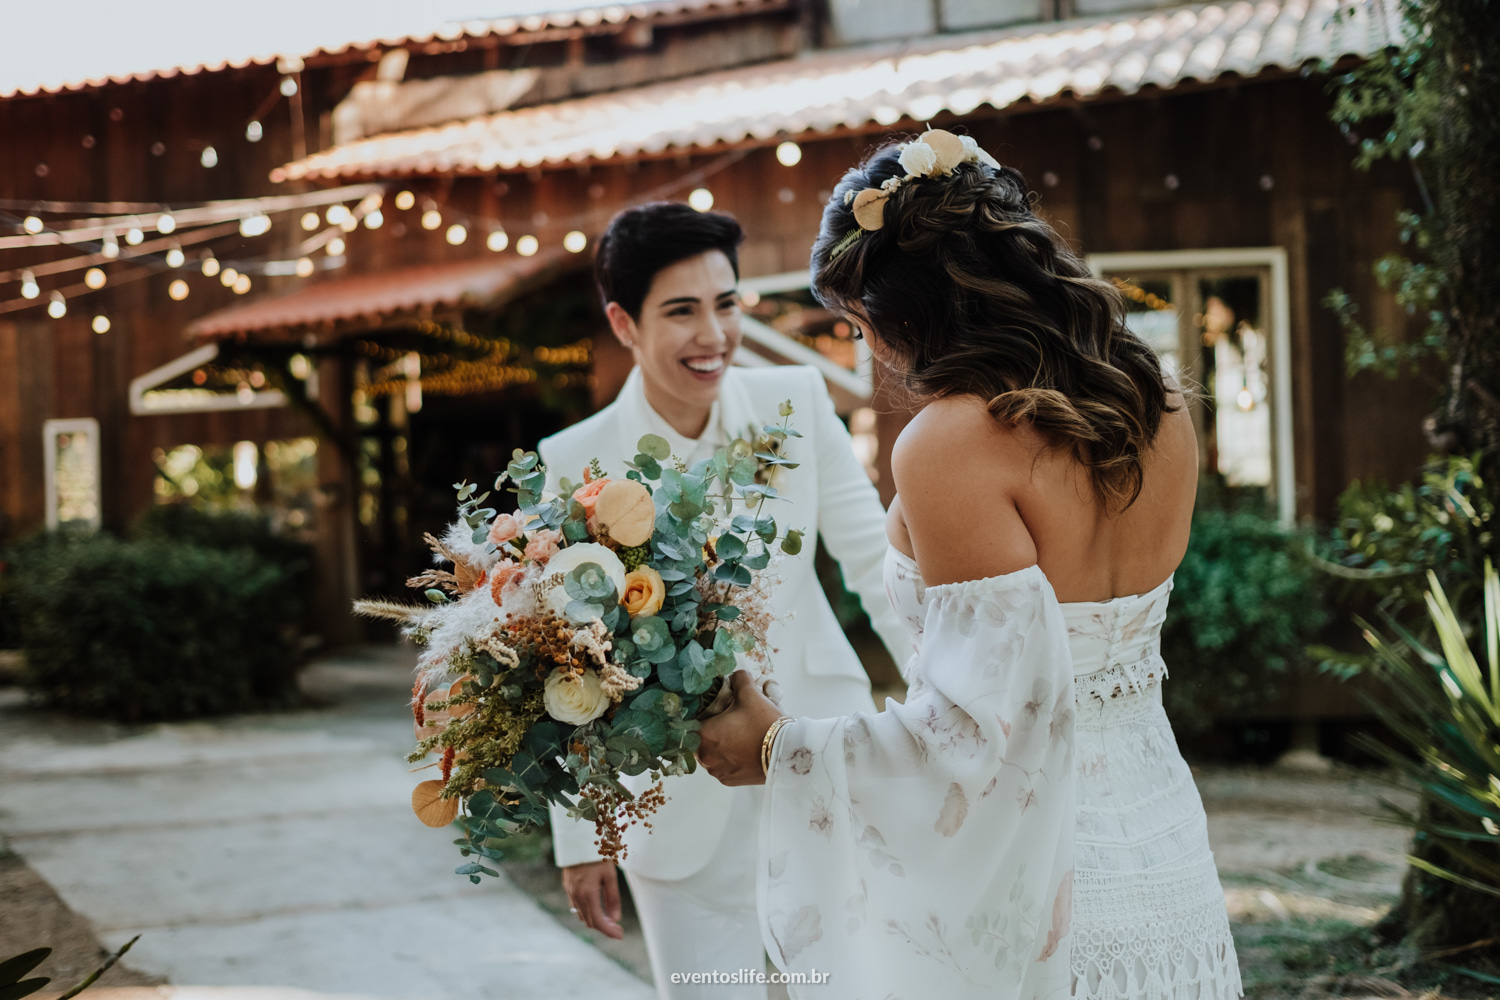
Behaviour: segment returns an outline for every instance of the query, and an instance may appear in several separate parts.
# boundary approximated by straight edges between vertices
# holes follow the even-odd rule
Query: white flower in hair
[[[965,151],[965,161],[970,162],[979,162],[998,170],[1001,166],[993,157],[980,147],[975,139],[969,135],[959,136]]]
[[[909,176],[926,176],[933,170],[937,162],[937,156],[935,150],[925,142],[916,141],[906,144],[900,153],[899,162]]]

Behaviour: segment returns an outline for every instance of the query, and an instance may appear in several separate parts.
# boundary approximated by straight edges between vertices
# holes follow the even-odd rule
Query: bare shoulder
[[[1016,506],[1016,496],[1028,481],[1037,446],[1028,429],[1005,427],[990,415],[983,401],[975,397],[955,397],[931,402],[907,426],[893,448],[892,471],[900,498],[902,519],[924,579],[931,585],[1003,575],[1036,564],[1036,547]]]

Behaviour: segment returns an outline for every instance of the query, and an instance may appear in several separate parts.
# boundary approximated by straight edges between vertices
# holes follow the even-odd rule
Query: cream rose
[[[899,162],[909,176],[925,177],[932,172],[937,163],[937,155],[935,150],[925,142],[915,141],[906,145],[902,150],[899,157]]]
[[[632,618],[644,615],[653,615],[660,611],[666,595],[666,586],[657,570],[648,566],[643,566],[627,574],[625,586],[620,602]]]
[[[617,595],[622,594],[625,588],[626,576],[624,565],[613,551],[596,543],[578,543],[562,549],[549,560],[545,572],[547,580],[551,580],[559,576],[564,578],[580,565],[591,563],[598,565],[612,583]],[[567,593],[563,581],[559,580],[546,594],[543,600],[544,606],[555,615],[562,616],[572,598]]]
[[[610,705],[610,700],[604,691],[598,674],[591,670],[585,670],[581,680],[554,670],[544,683],[544,706],[548,714],[559,721],[574,725],[582,725],[600,717]]]

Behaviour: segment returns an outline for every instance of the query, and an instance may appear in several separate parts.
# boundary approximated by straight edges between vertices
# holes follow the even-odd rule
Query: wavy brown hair
[[[825,208],[811,263],[813,293],[825,306],[866,321],[913,393],[924,399],[971,394],[987,401],[990,414],[1008,424],[1027,422],[1089,469],[1095,492],[1109,510],[1125,509],[1139,496],[1143,481],[1143,459],[1171,405],[1158,356],[1124,326],[1124,299],[1112,285],[1096,278],[1049,225],[1035,215],[1023,178],[1015,169],[965,162],[947,176],[909,179],[885,202],[883,228],[851,235],[858,227],[845,196],[906,174],[898,162],[901,146],[890,143],[845,174]]]

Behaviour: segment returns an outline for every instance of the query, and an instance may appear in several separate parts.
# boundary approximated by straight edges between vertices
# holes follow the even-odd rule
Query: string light
[[[107,316],[99,314],[93,317],[91,324],[92,331],[97,334],[102,335],[108,332],[112,326]]]
[[[580,231],[575,230],[566,234],[563,240],[563,245],[566,250],[571,253],[578,253],[585,249],[587,245],[587,238],[585,234]]]
[[[338,226],[346,233],[355,231],[358,227],[359,221],[357,217],[351,214],[344,219]]]
[[[451,245],[459,245],[465,242],[467,238],[467,228],[461,224],[454,224],[449,227],[445,234],[446,241]]]
[[[421,220],[421,224],[423,228],[430,231],[438,228],[442,222],[442,217],[440,212],[435,209],[431,209],[423,213]]]
[[[65,298],[60,291],[53,291],[50,295],[50,299],[47,311],[49,316],[54,319],[59,319],[65,316],[67,310]]]
[[[246,137],[249,142],[254,143],[259,142],[263,136],[263,127],[259,121],[252,121],[247,125],[245,133]]]
[[[173,216],[167,214],[163,214],[157,218],[156,227],[157,232],[163,235],[169,235],[176,230],[176,222]]]
[[[173,247],[165,254],[165,261],[168,266],[172,268],[177,268],[182,266],[185,262],[185,253],[178,247]]]
[[[403,211],[411,209],[415,203],[415,194],[409,190],[403,190],[396,195],[394,200],[396,208]]]
[[[220,272],[220,265],[216,258],[210,255],[202,259],[201,268],[202,274],[208,277],[212,277]]]
[[[104,271],[96,267],[87,270],[84,276],[84,282],[87,287],[93,290],[97,290],[105,286],[107,278]]]
[[[101,253],[107,259],[114,259],[118,256],[119,248],[117,239],[113,233],[105,233],[102,240]]]
[[[320,221],[318,214],[315,212],[308,212],[303,214],[300,220],[301,228],[305,231],[312,231],[318,228]]]
[[[44,228],[42,220],[38,217],[33,215],[25,217],[23,221],[23,228],[26,233],[33,235],[39,234]]]
[[[364,219],[364,224],[367,229],[374,230],[379,229],[383,224],[384,219],[383,214],[379,209],[375,209],[367,214]]]
[[[313,273],[315,268],[312,260],[307,257],[302,257],[297,260],[295,266],[295,274],[300,277],[305,277],[309,276]]]
[[[251,280],[249,276],[245,274],[239,274],[232,287],[235,293],[242,295],[248,292],[251,287]]]
[[[271,219],[264,214],[256,213],[241,219],[239,230],[241,237],[252,238],[263,235],[271,229]]]
[[[326,249],[328,256],[333,257],[341,256],[345,253],[346,247],[345,242],[342,238],[335,237],[328,242]]]
[[[776,148],[776,157],[779,163],[788,167],[797,165],[802,160],[802,151],[800,145],[793,141],[786,141],[779,144]]]
[[[509,243],[509,238],[507,233],[502,229],[495,229],[488,234],[486,241],[486,245],[488,249],[494,252],[500,252],[505,250]]]
[[[22,270],[22,278],[21,293],[24,298],[29,300],[37,298],[39,294],[39,287],[31,270]]]
[[[336,203],[328,207],[325,212],[325,218],[328,225],[333,226],[341,225],[349,216],[349,210],[343,203]]]
[[[240,274],[232,267],[230,268],[224,268],[219,275],[219,279],[224,287],[232,287],[237,280]]]
[[[188,297],[190,288],[187,282],[181,279],[175,279],[168,287],[168,294],[171,299],[175,301],[181,301]]]
[[[297,94],[298,90],[298,86],[296,80],[290,76],[282,77],[279,87],[280,93],[285,97],[291,97]]]
[[[144,234],[140,228],[133,226],[126,230],[125,239],[128,244],[132,246],[138,245],[144,240]]]
[[[203,167],[211,169],[217,165],[218,161],[218,154],[213,146],[206,146],[200,156],[200,162]]]
[[[754,289],[746,289],[739,294],[742,305],[754,308],[760,301],[760,293]]]
[[[521,236],[517,241],[516,248],[518,254],[525,257],[530,257],[537,253],[539,248],[539,242],[535,236],[530,234]]]
[[[289,370],[293,376],[299,380],[305,380],[311,375],[311,363],[307,356],[299,353],[292,356],[289,361]]]
[[[695,210],[701,212],[709,211],[714,206],[714,196],[709,189],[700,187],[695,189],[689,194],[688,203]]]

